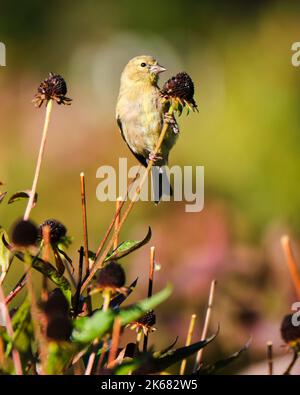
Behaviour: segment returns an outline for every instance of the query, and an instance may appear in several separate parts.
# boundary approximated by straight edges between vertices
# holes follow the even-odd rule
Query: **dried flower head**
[[[54,219],[46,219],[39,227],[39,237],[42,238],[43,236],[43,228],[47,226],[49,227],[50,233],[50,242],[55,244],[61,241],[66,236],[67,230],[65,226],[60,222]]]
[[[46,329],[46,335],[49,340],[61,341],[65,341],[69,340],[70,337],[72,332],[72,326],[71,322],[69,318],[61,314],[57,314],[49,319]]]
[[[197,110],[197,105],[194,99],[194,85],[192,80],[188,74],[184,72],[181,72],[169,79],[164,85],[161,91],[161,95],[164,101],[169,101],[173,108],[181,113],[183,108],[186,106],[190,109]]]
[[[48,296],[48,300],[46,302],[42,304],[42,309],[46,315],[54,315],[58,313],[59,312],[65,315],[69,315],[69,306],[68,302],[62,292],[59,288],[57,288],[50,292]]]
[[[12,228],[11,233],[11,239],[14,244],[19,247],[28,247],[34,245],[35,245],[36,242],[38,237],[38,230],[35,224],[29,220],[21,220],[17,221]]]
[[[292,320],[293,314],[287,314],[283,319],[281,326],[281,334],[282,338],[286,344],[290,347],[300,351],[300,326],[294,326]]]
[[[38,89],[38,93],[34,96],[33,102],[36,107],[41,107],[45,100],[46,103],[50,100],[55,100],[59,104],[67,104],[67,105],[71,104],[72,99],[65,96],[67,92],[67,86],[65,81],[63,77],[57,74],[49,73],[49,76],[39,85]]]
[[[135,331],[138,332],[141,330],[143,331],[145,335],[156,330],[154,326],[156,322],[156,316],[153,310],[149,310],[148,312],[137,321],[134,322],[130,324],[130,328],[133,330],[137,330]]]
[[[128,288],[124,287],[126,279],[124,270],[121,265],[116,262],[111,261],[102,268],[99,272],[97,279],[97,285],[100,289],[112,291],[113,293],[117,292],[126,293]]]
[[[72,330],[72,326],[69,314],[69,306],[68,302],[60,289],[56,288],[51,292],[49,293],[47,302],[42,302],[40,306],[43,313],[44,321],[45,334],[49,340],[61,341],[65,341],[69,339],[71,335]]]

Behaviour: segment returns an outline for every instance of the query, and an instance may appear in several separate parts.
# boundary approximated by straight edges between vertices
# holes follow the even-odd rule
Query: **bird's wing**
[[[119,116],[117,116],[117,121],[122,137],[126,143],[130,150],[139,162],[145,167],[147,167],[147,162],[146,158],[139,154],[133,151],[129,144],[128,144],[123,131],[122,122]]]

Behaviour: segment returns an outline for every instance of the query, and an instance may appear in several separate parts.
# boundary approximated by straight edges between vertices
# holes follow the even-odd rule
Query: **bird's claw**
[[[171,127],[175,135],[179,133],[179,128],[177,123],[173,115],[166,113],[165,115],[164,113],[164,118],[165,122],[167,122]]]
[[[155,163],[158,161],[162,160],[163,158],[162,156],[156,153],[156,155],[154,152],[150,152],[152,153],[149,153],[149,160]]]

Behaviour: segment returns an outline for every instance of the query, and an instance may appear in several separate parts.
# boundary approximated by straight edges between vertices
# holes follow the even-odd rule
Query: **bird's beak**
[[[153,73],[158,74],[163,72],[167,70],[167,69],[162,66],[158,65],[160,64],[157,64],[153,65],[150,67],[150,71]]]

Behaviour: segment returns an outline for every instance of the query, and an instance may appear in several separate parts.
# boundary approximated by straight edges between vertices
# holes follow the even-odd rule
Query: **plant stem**
[[[114,363],[117,356],[119,342],[121,329],[121,319],[118,317],[116,317],[113,328],[111,344],[110,350],[109,354],[107,367],[110,368],[112,367]]]
[[[82,215],[83,222],[84,240],[84,253],[86,270],[86,274],[88,275],[90,270],[89,270],[88,241],[87,221],[86,204],[86,200],[85,181],[85,177],[83,172],[80,173],[81,191],[81,195]]]
[[[5,301],[5,297],[2,286],[0,284],[0,309],[3,319],[5,320],[7,332],[12,341],[14,337],[14,333],[12,324],[8,309]],[[12,352],[12,356],[16,373],[18,375],[23,375],[21,360],[19,352],[15,349],[14,345],[13,344]]]
[[[122,197],[118,197],[116,201],[116,213],[119,213],[116,215],[115,226],[115,230],[117,234],[115,239],[114,242],[113,249],[117,249],[119,242],[119,236],[118,229],[120,222],[120,218],[121,210],[119,210],[122,201]]]
[[[194,330],[196,317],[196,314],[192,314],[190,321],[189,327],[186,340],[185,346],[189,346],[191,343],[192,338]],[[184,375],[186,367],[187,361],[186,359],[183,359],[180,367],[180,371],[179,373],[180,375]]]
[[[123,198],[122,199],[118,209],[115,213],[113,218],[98,248],[96,253],[95,262],[97,261],[104,245],[106,242],[110,234],[110,233],[114,226],[116,220],[119,215],[121,210],[127,199],[131,187],[136,180],[139,174],[139,169],[140,171],[141,166],[140,166],[134,178],[130,183],[127,189],[127,191],[125,197]]]
[[[44,153],[46,141],[47,139],[47,134],[49,126],[50,118],[51,113],[53,104],[53,100],[49,100],[46,107],[46,112],[43,130],[42,138],[39,151],[38,158],[36,166],[35,173],[28,203],[25,212],[23,219],[28,221],[30,214],[31,210],[33,207],[34,200],[36,192],[37,185],[40,172],[41,165]]]
[[[290,237],[286,235],[281,238],[281,242],[282,246],[286,259],[287,264],[289,269],[291,278],[295,288],[296,294],[297,292],[298,299],[300,299],[300,278],[298,270],[296,261],[291,246]]]
[[[269,375],[273,375],[273,345],[272,341],[268,341],[267,344],[267,351],[268,367],[268,371]]]
[[[150,298],[152,296],[153,286],[154,268],[155,264],[155,248],[153,245],[150,249],[150,268],[149,272],[148,291],[148,298]],[[148,333],[144,335],[143,347],[143,351],[146,352],[147,351],[148,341]]]
[[[42,227],[43,247],[43,253],[42,258],[45,262],[49,262],[50,260],[50,227],[51,226],[47,225]],[[43,275],[42,280],[42,287],[41,298],[43,302],[47,301],[48,297],[48,279],[46,275]]]
[[[201,341],[205,340],[206,339],[209,326],[213,304],[216,283],[216,279],[211,282],[210,292],[209,295],[208,304],[204,325],[201,337]],[[194,368],[194,372],[195,372],[200,368],[202,360],[203,353],[203,349],[200,349],[197,354]]]
[[[75,296],[74,309],[74,314],[75,318],[78,314],[79,312],[80,292],[82,279],[83,266],[84,250],[84,249],[81,245],[79,252],[79,263],[78,278]]]
[[[96,357],[97,352],[99,344],[99,339],[95,339],[93,343],[93,350],[91,354],[90,355],[85,373],[85,375],[91,375]],[[107,311],[108,310],[111,297],[111,292],[108,290],[104,290],[103,295],[104,300],[102,309],[103,311]],[[104,349],[106,348],[103,345],[102,349],[101,358]],[[106,342],[106,340],[103,341]]]
[[[30,254],[26,252],[24,256],[25,258],[25,272],[27,269],[27,284],[28,296],[30,304],[31,320],[32,318],[33,329],[38,346],[41,362],[41,374],[46,374],[46,362],[47,352],[46,341],[42,332],[40,325],[40,321],[37,304],[35,295],[34,290],[32,278],[31,271],[32,260]]]
[[[114,241],[121,229],[133,207],[137,199],[141,192],[141,189],[147,179],[148,176],[154,163],[153,160],[149,160],[148,165],[142,177],[133,197],[128,206],[128,207],[120,221],[119,227],[115,230],[113,235],[111,239],[106,248],[99,259],[99,261],[94,264],[89,275],[84,282],[82,286],[81,292],[83,292],[98,269],[100,269],[110,249],[113,245]],[[168,112],[169,117],[165,121],[158,141],[155,149],[153,153],[154,157],[158,152],[164,139],[166,133],[168,129],[169,123],[168,119],[172,116],[173,112],[173,108],[171,106]]]
[[[289,365],[285,372],[284,371],[283,375],[290,375],[291,371],[295,364],[298,358],[298,354],[297,351],[295,351],[293,352],[293,356],[292,360]]]

